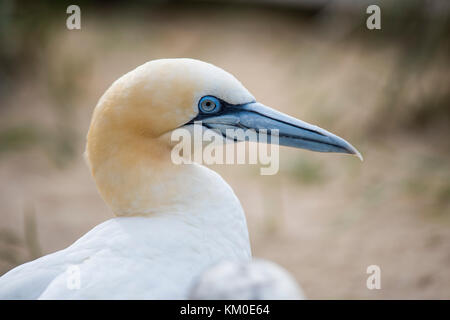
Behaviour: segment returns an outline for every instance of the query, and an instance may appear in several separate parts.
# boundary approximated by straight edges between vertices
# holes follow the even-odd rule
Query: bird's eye
[[[199,102],[199,110],[205,113],[213,113],[219,111],[220,107],[220,102],[217,98],[209,96],[208,96],[201,98]]]

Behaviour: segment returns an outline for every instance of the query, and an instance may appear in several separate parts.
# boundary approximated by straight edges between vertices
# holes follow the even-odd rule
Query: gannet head
[[[229,129],[242,128],[258,130],[265,129],[279,129],[279,145],[325,152],[336,152],[360,155],[356,149],[343,139],[325,130],[284,114],[259,103],[237,79],[225,71],[211,64],[192,59],[162,59],[148,62],[116,80],[100,99],[95,109],[87,137],[86,158],[101,194],[118,215],[140,214],[144,211],[153,211],[156,205],[166,206],[170,197],[176,198],[180,191],[175,173],[182,177],[182,169],[174,167],[170,160],[171,143],[167,137],[176,128],[193,126],[195,121],[200,121],[205,128],[214,129],[226,139]]]

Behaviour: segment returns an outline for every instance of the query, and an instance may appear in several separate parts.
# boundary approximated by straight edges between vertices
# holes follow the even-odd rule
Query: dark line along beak
[[[256,102],[240,105],[227,105],[220,114],[205,115],[193,120],[202,121],[202,124],[208,128],[218,131],[225,137],[227,137],[227,129],[252,129],[258,132],[262,129],[271,130],[277,129],[279,132],[279,144],[285,146],[300,148],[321,152],[327,152],[346,153],[356,155],[362,161],[363,159],[360,153],[349,143],[343,139],[323,129],[292,117]],[[231,138],[236,139],[236,135]]]

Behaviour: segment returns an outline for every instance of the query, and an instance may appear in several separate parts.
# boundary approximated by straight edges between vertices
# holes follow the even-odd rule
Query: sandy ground
[[[91,112],[99,97],[114,79],[145,61],[160,57],[189,56],[213,62],[236,75],[260,101],[343,136],[359,148],[366,160],[362,163],[354,157],[314,153],[282,148],[280,173],[274,176],[259,176],[257,166],[219,166],[215,168],[234,189],[246,212],[254,256],[273,260],[288,269],[296,278],[309,298],[339,299],[450,298],[450,233],[449,180],[450,174],[447,123],[439,124],[432,130],[386,130],[378,135],[368,131],[387,80],[392,72],[397,51],[395,47],[384,47],[375,51],[353,40],[337,41],[340,36],[330,31],[312,28],[292,20],[263,17],[237,17],[224,33],[225,25],[218,24],[208,29],[191,14],[166,24],[162,15],[145,24],[140,22],[116,23],[87,19],[81,33],[56,32],[46,49],[44,62],[35,75],[26,76],[14,90],[1,110],[1,126],[39,125],[55,136],[71,130],[73,154],[64,162],[47,144],[49,137],[20,150],[0,153],[0,274],[25,261],[66,247],[98,223],[113,216],[99,196],[82,157]],[[381,290],[366,289],[366,267],[377,264],[381,269]],[[448,65],[430,68],[424,78],[448,80]],[[71,99],[53,94],[62,90],[57,83],[66,82]],[[69,111],[54,111],[61,101],[68,106]],[[215,46],[218,33],[221,39],[220,47]]]

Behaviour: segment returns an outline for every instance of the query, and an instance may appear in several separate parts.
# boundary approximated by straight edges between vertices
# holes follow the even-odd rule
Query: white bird
[[[220,262],[205,270],[194,282],[189,294],[189,299],[200,300],[297,300],[304,299],[304,294],[292,276],[282,267],[270,261],[259,259],[254,259],[250,262],[242,261],[226,261]]]
[[[202,127],[216,130],[225,139],[229,128],[279,129],[279,144],[325,152],[339,152],[359,155],[358,151],[344,140],[324,130],[283,114],[259,103],[237,79],[218,67],[194,59],[162,59],[148,62],[116,80],[100,99],[94,111],[87,138],[86,158],[100,194],[117,217],[100,224],[67,248],[16,267],[0,278],[0,299],[187,299],[192,280],[208,266],[221,260],[250,261],[251,253],[245,216],[239,201],[227,183],[215,172],[199,164],[174,165],[170,157],[173,144],[170,140],[171,132],[179,127],[195,127],[194,120],[202,120]]]

